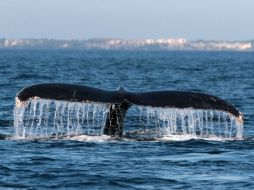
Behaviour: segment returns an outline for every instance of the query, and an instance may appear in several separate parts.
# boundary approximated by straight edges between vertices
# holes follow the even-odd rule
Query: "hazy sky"
[[[0,0],[0,38],[4,37],[9,38],[42,38],[75,39],[102,38],[106,37],[132,39],[145,38],[154,38],[183,37],[192,40],[200,39],[227,40],[241,40],[254,39],[254,0],[88,0]]]

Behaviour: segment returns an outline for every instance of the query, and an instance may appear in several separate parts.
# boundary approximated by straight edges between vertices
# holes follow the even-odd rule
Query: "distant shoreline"
[[[82,40],[67,40],[45,39],[8,39],[2,38],[0,41],[0,49],[50,49],[65,49],[96,50],[129,50],[152,51],[172,51],[176,50],[179,51],[254,51],[254,40],[244,41],[211,41],[205,40],[189,41],[183,38],[154,39],[129,40],[121,39],[112,39],[106,38]]]

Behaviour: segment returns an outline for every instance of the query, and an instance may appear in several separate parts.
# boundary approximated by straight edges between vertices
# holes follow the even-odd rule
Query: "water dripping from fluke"
[[[62,101],[45,99],[37,98],[32,98],[25,102],[22,102],[22,104],[17,104],[14,109],[14,138],[19,139],[42,138],[48,138],[52,137],[59,138],[68,136],[87,135],[94,136],[98,136],[103,135],[103,127],[104,129],[107,114],[109,111],[109,104],[99,103],[91,103],[87,102],[85,103]]]
[[[36,98],[32,98],[22,103],[17,102],[14,111],[14,139],[21,139],[50,138],[59,139],[64,138],[70,140],[85,140],[90,141],[93,136],[98,139],[99,135],[103,140],[108,139],[103,133],[107,117],[110,110],[110,104],[90,102],[73,102]],[[125,132],[122,139],[147,140],[183,140],[196,139],[219,140],[237,140],[243,138],[243,125],[231,114],[222,111],[214,110],[206,110],[186,108],[187,109],[169,108],[164,108],[145,106],[138,106],[139,116],[138,130]]]
[[[135,134],[140,136],[140,138],[147,138],[147,133],[151,138],[165,140],[185,140],[194,139],[217,140],[243,140],[243,123],[236,118],[236,117],[229,113],[217,110],[207,110],[187,108],[183,109],[175,108],[160,108],[139,106],[140,116],[139,116],[141,125],[140,129],[141,133],[135,133],[131,132],[130,134]]]

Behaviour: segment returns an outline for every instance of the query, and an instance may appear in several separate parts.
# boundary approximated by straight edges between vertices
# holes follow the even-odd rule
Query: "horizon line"
[[[222,41],[226,42],[241,41],[252,41],[254,40],[254,36],[252,39],[240,40],[234,39],[236,40],[220,39],[201,39],[203,38],[197,39],[189,39],[182,37],[172,37],[162,38],[164,37],[156,38],[126,38],[108,37],[101,37],[83,38],[66,38],[42,37],[21,37],[23,38],[15,37],[0,37],[0,41],[1,39],[8,40],[45,40],[68,41],[83,41],[96,39],[107,40],[105,39],[112,40],[128,40],[132,41],[139,40],[147,40],[151,39],[152,40],[169,39],[183,39],[187,41]]]

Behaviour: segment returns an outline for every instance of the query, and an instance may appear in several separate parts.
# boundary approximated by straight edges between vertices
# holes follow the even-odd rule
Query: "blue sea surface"
[[[78,50],[0,50],[0,189],[145,189],[254,189],[254,56],[253,52],[195,52],[173,51],[104,51],[94,50],[88,51]],[[91,140],[73,139],[19,139],[11,138],[14,133],[14,123],[13,109],[17,92],[24,88],[35,83],[58,82],[87,85],[104,89],[114,90],[122,86],[129,91],[174,90],[186,90],[207,92],[225,99],[235,105],[244,115],[244,135],[242,140],[220,140],[199,139],[177,140],[123,140],[119,139],[111,140],[96,139]],[[128,112],[125,121],[125,128],[140,127],[138,121],[135,125],[135,118]]]

